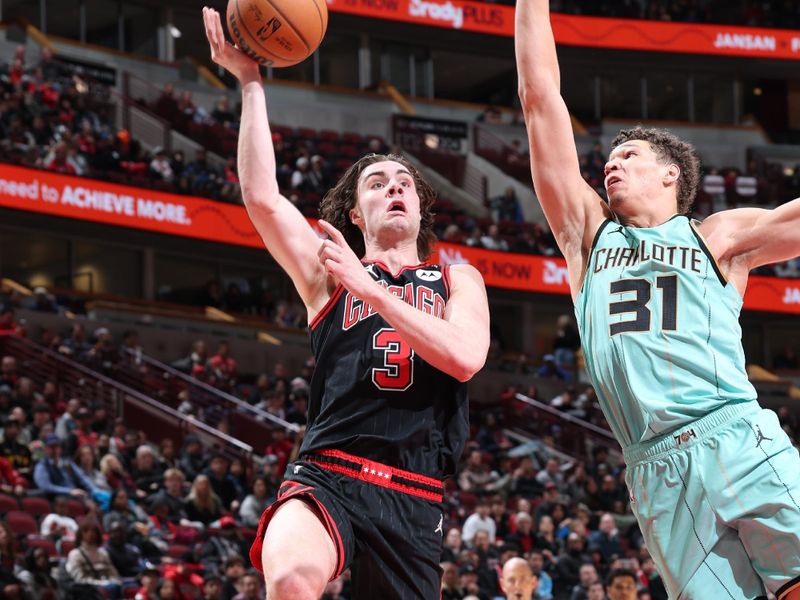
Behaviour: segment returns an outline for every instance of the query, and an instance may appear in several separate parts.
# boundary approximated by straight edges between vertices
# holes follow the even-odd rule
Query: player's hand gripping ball
[[[226,20],[229,32],[234,42],[243,52],[263,66],[286,67],[294,65],[304,60],[316,50],[321,42],[327,29],[328,15],[326,0],[228,0]]]

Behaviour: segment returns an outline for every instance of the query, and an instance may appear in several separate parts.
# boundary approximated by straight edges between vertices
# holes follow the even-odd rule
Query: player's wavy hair
[[[427,260],[432,252],[436,237],[433,231],[434,215],[433,208],[437,194],[408,160],[401,156],[393,154],[368,154],[357,161],[346,171],[333,188],[328,191],[321,202],[319,210],[321,218],[325,220],[341,231],[347,243],[359,258],[363,257],[366,250],[362,231],[350,220],[349,213],[356,205],[358,185],[361,174],[369,165],[385,161],[392,161],[402,164],[412,176],[420,203],[420,214],[421,218],[417,246],[418,255],[421,260]]]
[[[680,168],[680,174],[677,183],[678,214],[688,214],[694,202],[700,180],[700,160],[693,146],[666,130],[654,128],[635,127],[631,129],[621,130],[611,143],[612,150],[623,143],[634,140],[646,141],[662,162],[666,164],[674,163]]]

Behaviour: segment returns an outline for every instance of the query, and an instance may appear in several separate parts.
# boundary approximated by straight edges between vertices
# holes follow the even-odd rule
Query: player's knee
[[[268,592],[267,597],[271,600],[317,600],[322,594],[327,582],[325,576],[317,569],[309,568],[282,569],[273,574],[268,583]]]

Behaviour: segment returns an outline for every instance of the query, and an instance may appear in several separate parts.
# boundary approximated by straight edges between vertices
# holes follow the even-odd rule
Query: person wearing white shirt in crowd
[[[490,543],[494,544],[496,536],[496,525],[494,520],[490,515],[490,505],[486,499],[479,499],[477,503],[475,512],[467,518],[462,529],[462,539],[466,544],[471,545],[477,532],[484,531],[488,534]]]
[[[55,499],[53,507],[55,512],[46,515],[43,519],[40,526],[40,531],[41,535],[54,539],[67,540],[69,541],[74,540],[79,527],[77,522],[67,514],[68,508],[68,499],[63,496],[59,496]]]

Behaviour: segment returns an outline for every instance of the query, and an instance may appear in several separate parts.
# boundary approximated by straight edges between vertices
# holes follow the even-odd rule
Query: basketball
[[[288,67],[303,61],[317,49],[323,38],[327,28],[328,16],[327,6],[325,0],[228,0],[226,17],[229,33],[238,47],[261,65],[275,67]]]

